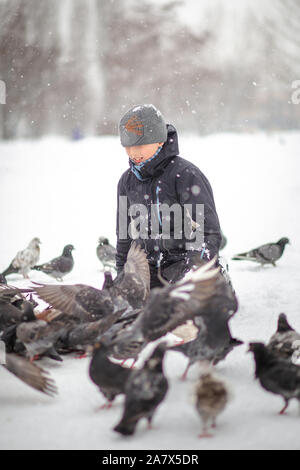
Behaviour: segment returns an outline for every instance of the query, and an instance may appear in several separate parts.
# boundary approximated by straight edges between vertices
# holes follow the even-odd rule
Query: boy
[[[118,186],[117,235],[117,250],[116,261],[118,273],[122,272],[133,237],[144,247],[148,259],[151,277],[151,288],[161,285],[157,276],[159,266],[163,276],[175,283],[193,264],[195,257],[209,259],[218,254],[221,241],[220,227],[211,187],[205,176],[195,165],[179,156],[178,142],[176,129],[171,125],[166,123],[161,113],[152,105],[134,105],[121,119],[119,128],[121,144],[125,147],[129,160],[129,168],[121,177]],[[176,267],[171,276],[167,276],[171,266]]]

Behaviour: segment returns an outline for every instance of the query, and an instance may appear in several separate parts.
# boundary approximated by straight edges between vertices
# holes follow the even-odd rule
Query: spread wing
[[[130,275],[134,277],[137,281],[142,282],[144,287],[145,293],[145,298],[149,294],[150,290],[150,274],[149,267],[147,259],[146,254],[142,248],[134,242],[133,242],[128,253],[127,260],[124,267],[125,275],[126,280],[126,275]]]
[[[106,314],[111,307],[111,300],[109,294],[105,292],[89,286],[81,284],[74,285],[42,285],[34,290],[40,298],[57,309],[66,314],[88,321],[102,315]]]
[[[142,315],[142,332],[148,340],[152,341],[166,334],[196,315],[200,315],[207,304],[214,294],[216,289],[218,280],[219,268],[214,268],[215,258],[212,261],[199,268],[195,271],[188,273],[186,277],[172,286],[161,289],[154,289]]]
[[[40,368],[26,359],[21,357],[14,354],[6,354],[6,363],[4,366],[5,368],[29,386],[37,390],[50,396],[57,394],[57,389],[54,381],[48,377],[48,372]]]

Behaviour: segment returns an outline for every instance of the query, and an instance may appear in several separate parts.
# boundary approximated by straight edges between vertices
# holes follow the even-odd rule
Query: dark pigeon
[[[41,271],[59,281],[62,281],[64,276],[70,273],[74,266],[74,260],[72,254],[72,252],[74,249],[73,245],[66,245],[63,250],[62,255],[46,263],[40,265],[36,265],[31,268],[34,270]]]
[[[121,420],[114,430],[124,435],[131,435],[135,433],[136,426],[140,419],[147,418],[150,427],[154,413],[165,397],[168,389],[168,382],[163,371],[163,361],[166,350],[166,343],[160,343],[155,349],[151,356],[145,363],[142,369],[133,371],[126,384],[125,390],[126,394],[123,415]]]
[[[268,350],[266,346],[262,343],[250,343],[249,350],[253,353],[256,366],[255,373],[255,377],[259,380],[261,385],[265,390],[277,395],[281,395],[285,402],[285,405],[279,414],[283,414],[287,408],[291,399],[296,398],[300,402],[300,369],[298,366],[278,357]]]
[[[267,346],[270,351],[278,355],[283,358],[292,360],[295,351],[299,349],[300,341],[300,334],[293,329],[288,322],[285,314],[281,313],[279,316],[278,321],[277,331],[272,336]]]
[[[100,260],[103,265],[104,269],[107,268],[111,269],[112,268],[116,269],[116,257],[115,259],[116,253],[117,253],[116,248],[111,245],[110,244],[108,239],[104,237],[100,237],[98,243],[98,245],[96,251],[98,259]]]
[[[268,243],[247,252],[241,253],[234,256],[231,260],[244,260],[256,262],[261,264],[262,266],[267,264],[271,264],[276,267],[276,261],[280,259],[283,255],[286,244],[290,243],[288,238],[282,238],[276,243]]]
[[[27,321],[35,320],[34,308],[37,304],[31,300],[27,300],[23,295],[24,292],[27,292],[31,289],[20,289],[2,284],[0,287],[0,331],[5,329],[8,327],[19,324],[20,322]]]
[[[125,393],[125,386],[127,381],[132,373],[130,369],[121,366],[112,362],[108,357],[110,352],[109,347],[110,343],[103,339],[94,345],[93,355],[89,367],[89,375],[92,381],[96,384],[100,391],[106,398],[109,402],[104,406],[110,407],[117,396]]]

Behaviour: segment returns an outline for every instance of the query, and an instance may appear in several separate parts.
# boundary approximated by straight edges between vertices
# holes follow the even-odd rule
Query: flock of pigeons
[[[138,421],[145,417],[150,427],[155,410],[165,398],[169,384],[164,372],[164,357],[168,350],[182,352],[188,359],[188,365],[182,379],[186,378],[190,365],[198,362],[203,366],[195,387],[195,404],[202,421],[202,432],[199,437],[210,437],[210,427],[216,426],[216,418],[225,408],[229,398],[228,386],[214,373],[213,366],[224,359],[235,348],[244,342],[231,336],[230,321],[238,310],[238,302],[227,272],[214,259],[208,262],[199,259],[189,273],[177,276],[180,280],[174,283],[162,279],[163,287],[150,290],[150,274],[146,254],[140,246],[133,242],[129,251],[123,272],[113,279],[111,270],[115,268],[115,249],[105,237],[100,237],[96,255],[103,264],[105,280],[101,290],[84,284],[66,285],[47,285],[33,282],[31,287],[21,289],[7,285],[6,276],[16,272],[27,278],[31,269],[39,271],[60,280],[73,269],[72,245],[65,246],[61,255],[46,263],[38,265],[40,253],[40,239],[34,238],[25,250],[18,252],[8,268],[0,275],[0,341],[5,344],[6,356],[4,367],[30,386],[51,396],[57,393],[56,385],[47,372],[36,365],[33,361],[44,356],[62,362],[62,355],[73,352],[91,355],[89,375],[107,401],[104,407],[110,408],[116,396],[125,395],[123,416],[113,430],[124,435],[134,434]],[[300,369],[298,364],[300,355],[300,335],[289,324],[285,314],[279,314],[277,330],[267,345],[260,343],[251,343],[248,350],[253,353],[256,366],[255,374],[265,390],[283,396],[284,406],[280,413],[284,413],[292,397],[300,400]],[[274,264],[282,255],[289,240],[284,238],[275,243],[267,244],[245,253],[234,255],[233,259],[254,261],[263,264]],[[140,368],[125,367],[125,362],[129,359],[136,361],[147,345],[155,341],[151,354]],[[49,305],[41,312],[37,310],[37,299],[41,299]],[[178,344],[169,345],[168,338],[169,333],[182,340]]]

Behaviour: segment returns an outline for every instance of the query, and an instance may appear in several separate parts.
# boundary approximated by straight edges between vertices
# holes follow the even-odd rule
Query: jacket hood
[[[137,178],[142,180],[143,181],[156,177],[163,173],[164,170],[171,160],[176,157],[179,153],[178,140],[177,132],[174,126],[170,124],[167,124],[167,140],[162,147],[158,155],[152,160],[145,162],[144,166],[137,170],[134,164],[129,158],[129,163],[131,171],[134,173]],[[136,175],[137,171],[140,176],[140,179]],[[133,171],[134,167],[135,171]]]

